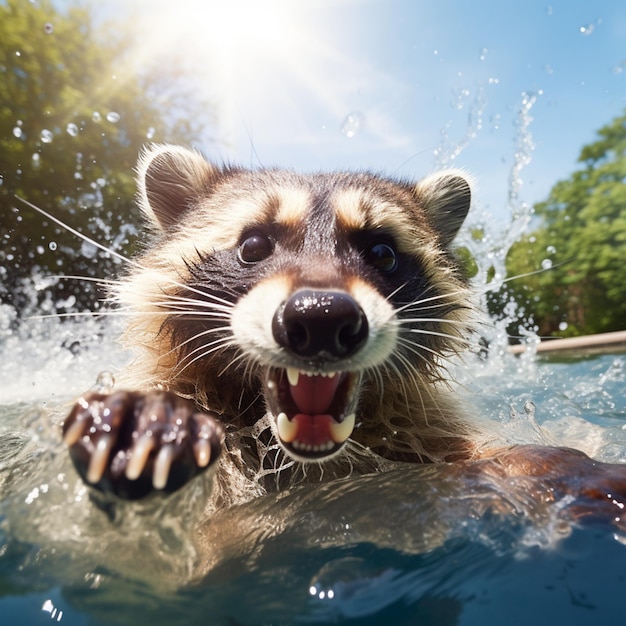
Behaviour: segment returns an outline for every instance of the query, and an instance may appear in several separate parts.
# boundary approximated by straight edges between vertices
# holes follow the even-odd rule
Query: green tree
[[[78,230],[127,254],[132,246],[133,224],[137,223],[134,193],[133,169],[142,144],[153,140],[190,144],[206,138],[209,106],[192,96],[189,83],[173,59],[171,65],[136,69],[131,56],[133,36],[122,24],[97,24],[92,11],[84,7],[69,7],[64,11],[57,10],[49,0],[33,3],[22,0],[0,1],[0,216],[0,299],[23,308],[29,299],[20,287],[38,268],[42,274],[89,275],[103,277],[110,275],[115,259],[92,254],[93,249],[16,200],[15,194],[43,208]],[[63,280],[53,287],[53,300],[93,307],[96,295],[87,282]]]
[[[508,276],[522,275],[544,267],[552,269],[509,282],[507,289],[535,320],[541,334],[580,335],[626,329],[626,114],[622,114],[598,131],[598,140],[584,147],[579,158],[582,168],[554,186],[547,200],[535,206],[539,226],[511,248],[507,261]],[[558,327],[567,324],[565,332]]]

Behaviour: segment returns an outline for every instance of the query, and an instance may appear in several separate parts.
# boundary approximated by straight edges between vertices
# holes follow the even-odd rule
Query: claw
[[[197,441],[193,446],[193,450],[197,465],[201,468],[208,466],[211,458],[211,447],[207,439],[202,438]]]
[[[66,431],[63,436],[63,440],[66,445],[71,446],[78,442],[83,435],[85,431],[87,424],[85,420],[78,419],[74,423],[70,425]]]
[[[167,483],[171,466],[174,456],[174,447],[170,444],[166,444],[160,450],[155,461],[154,467],[153,480],[152,480],[154,488],[158,490],[164,489]]]
[[[100,437],[90,460],[86,478],[89,483],[95,484],[99,482],[102,478],[106,469],[112,447],[113,447],[114,440],[112,436],[108,434],[105,434]]]
[[[140,476],[144,469],[149,456],[154,446],[154,438],[148,435],[140,436],[131,451],[129,461],[125,471],[126,477],[130,480],[136,480]]]

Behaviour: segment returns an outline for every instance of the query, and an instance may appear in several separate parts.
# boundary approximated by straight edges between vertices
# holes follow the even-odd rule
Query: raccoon
[[[217,500],[222,504],[306,479],[365,473],[395,462],[431,463],[472,458],[483,434],[456,404],[447,386],[446,361],[466,347],[473,314],[470,290],[450,247],[470,208],[471,192],[469,178],[460,171],[443,171],[416,183],[363,172],[302,174],[280,169],[250,169],[212,164],[196,152],[170,145],[152,145],[144,150],[137,167],[139,204],[153,235],[111,295],[121,313],[129,318],[123,342],[136,350],[137,357],[121,380],[122,390],[93,391],[80,398],[63,425],[64,438],[80,475],[95,488],[126,498],[140,498],[156,490],[171,492],[211,466]]]

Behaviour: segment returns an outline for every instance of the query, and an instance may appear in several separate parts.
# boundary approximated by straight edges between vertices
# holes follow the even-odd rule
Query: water
[[[95,503],[74,473],[59,438],[58,424],[67,400],[93,384],[101,371],[119,368],[128,356],[113,347],[119,325],[109,320],[33,319],[12,331],[9,309],[2,311],[0,438],[0,613],[7,624],[135,624],[139,623],[232,624],[505,624],[613,624],[620,613],[625,584],[626,527],[611,521],[621,502],[598,501],[590,504],[566,494],[549,503],[552,485],[542,479],[502,481],[475,474],[470,466],[413,467],[358,479],[345,479],[260,498],[207,519],[202,514],[207,485],[200,479],[172,498],[116,507]],[[494,422],[510,441],[571,445],[608,462],[626,463],[626,355],[618,354],[588,355],[566,360],[539,360],[531,354],[514,357],[495,346],[488,360],[473,354],[454,371],[464,403]],[[580,506],[592,514],[581,517]]]
[[[364,114],[358,111],[354,111],[347,115],[340,126],[340,132],[348,138],[352,138],[362,131],[365,126],[365,118]]]
[[[625,588],[626,526],[622,518],[624,483],[594,477],[595,467],[586,464],[581,478],[566,470],[562,475],[502,478],[495,465],[463,464],[404,468],[370,476],[337,480],[262,497],[208,518],[202,513],[209,489],[206,480],[198,479],[176,495],[132,505],[96,499],[76,476],[60,439],[59,424],[75,396],[94,385],[101,373],[120,369],[129,358],[114,345],[121,328],[113,318],[33,318],[18,324],[13,308],[0,307],[0,613],[4,624],[134,624],[432,624],[436,626],[502,624],[619,624]],[[510,442],[571,446],[607,463],[626,463],[626,356],[622,354],[581,355],[568,359],[537,359],[533,352],[536,336],[525,330],[528,352],[518,358],[507,353],[503,326],[480,328],[490,347],[487,357],[477,349],[451,369],[464,405]],[[505,235],[488,230],[489,217],[477,216],[484,238],[460,240],[478,259],[477,288],[484,292],[487,274],[493,274],[492,288],[503,279],[506,250],[531,219],[532,209],[521,199],[522,173],[533,151],[529,113],[539,94],[523,94],[517,123],[518,139],[510,179],[509,208],[513,219]],[[458,101],[472,112],[464,137],[451,140],[446,128],[436,154],[440,166],[456,158],[483,123],[484,95],[481,88]],[[42,311],[64,311],[73,304],[43,299]],[[580,496],[580,487],[590,483],[597,487],[597,499]],[[50,281],[36,275],[33,288],[40,296]],[[84,245],[83,254],[101,254],[97,247]],[[77,134],[79,128],[67,125],[68,134]]]

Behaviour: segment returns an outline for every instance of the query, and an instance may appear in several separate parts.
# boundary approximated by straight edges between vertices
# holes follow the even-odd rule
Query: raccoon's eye
[[[367,262],[376,269],[384,273],[392,273],[398,268],[398,261],[396,252],[392,246],[386,243],[379,242],[373,244],[364,250],[364,256]]]
[[[273,241],[267,236],[261,233],[250,233],[243,238],[238,249],[238,257],[241,262],[245,264],[250,264],[258,262],[270,256],[274,249]]]

